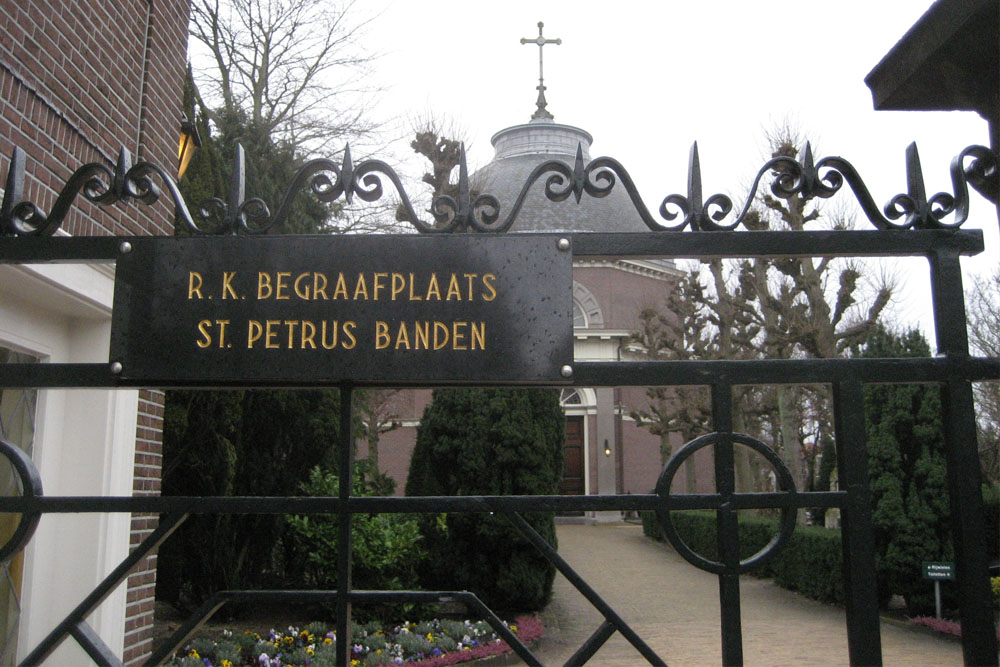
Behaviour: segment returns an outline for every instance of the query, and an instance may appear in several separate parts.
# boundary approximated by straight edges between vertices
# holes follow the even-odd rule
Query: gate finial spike
[[[691,146],[689,158],[688,189],[688,201],[691,210],[689,214],[693,231],[702,231],[701,218],[703,211],[703,194],[699,152],[696,140]]]
[[[245,152],[241,143],[237,143],[235,148],[225,220],[221,231],[236,234],[239,226],[238,222],[241,215],[240,209],[245,199]]]
[[[341,170],[341,179],[343,184],[345,199],[348,204],[351,204],[354,192],[354,171],[352,158],[349,143],[346,143]]]
[[[807,141],[805,147],[803,159],[802,163],[804,168],[807,170],[814,170],[814,159],[812,150],[811,146],[811,142]]]
[[[5,188],[2,201],[0,205],[0,232],[5,235],[17,234],[13,220],[13,210],[23,199],[25,163],[25,152],[15,145],[12,153],[5,184]]]
[[[466,156],[464,142],[460,143],[459,162],[459,181],[458,186],[459,202],[459,209],[458,214],[463,220],[463,224],[468,224],[468,218],[471,214],[471,198]]]
[[[907,192],[915,202],[926,202],[926,191],[917,146],[914,141],[906,147]]]
[[[578,143],[574,166],[573,181],[573,191],[577,205],[580,203],[585,181],[585,172],[582,145],[582,141]]]
[[[126,174],[132,167],[132,158],[128,149],[124,145],[120,145],[117,161],[115,167],[113,180],[109,194],[115,201],[126,196]]]

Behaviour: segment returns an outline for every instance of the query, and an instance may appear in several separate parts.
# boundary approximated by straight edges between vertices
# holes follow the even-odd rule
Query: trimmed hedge
[[[844,602],[842,571],[842,555],[840,531],[811,526],[797,526],[788,543],[770,560],[752,573],[757,576],[772,577],[778,585],[817,600],[839,604]],[[708,559],[718,560],[716,514],[710,511],[678,511],[670,514],[678,534],[690,549]],[[778,531],[777,519],[751,515],[740,515],[739,520],[739,551],[742,559],[750,557],[764,547]],[[654,512],[642,512],[644,534],[662,542],[665,538]]]

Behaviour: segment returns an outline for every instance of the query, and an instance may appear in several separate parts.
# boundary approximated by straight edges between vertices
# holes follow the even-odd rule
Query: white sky
[[[360,16],[376,14],[363,40],[369,50],[382,55],[373,63],[373,75],[386,89],[375,113],[398,122],[393,155],[374,155],[394,162],[412,157],[406,120],[430,114],[456,123],[466,140],[471,170],[492,159],[491,136],[500,129],[528,121],[535,105],[539,47],[518,40],[538,36],[537,21],[545,21],[545,37],[563,40],[544,49],[548,107],[556,122],[577,126],[593,134],[592,156],[608,155],[620,161],[632,176],[652,212],[669,193],[685,194],[688,153],[693,140],[699,143],[705,198],[718,191],[731,195],[738,210],[750,181],[766,159],[764,131],[787,119],[813,142],[815,156],[840,155],[853,163],[879,204],[906,190],[904,150],[912,140],[918,143],[928,194],[950,190],[949,161],[969,144],[988,144],[987,122],[972,112],[875,112],[864,77],[931,4],[926,0],[861,0],[770,2],[730,0],[675,1],[508,0],[487,3],[470,0],[382,0],[382,4],[355,4]],[[904,290],[893,314],[899,323],[920,325],[933,343],[925,260],[904,260]],[[963,260],[968,271],[984,273],[995,269],[1000,250],[995,207],[973,191],[972,214],[964,228],[985,230],[986,251],[976,258]],[[414,157],[402,168],[417,179],[426,165]],[[854,202],[847,186],[832,201]]]
[[[834,4],[811,0],[783,3],[750,1],[642,2],[507,0],[498,4],[460,0],[390,0],[368,30],[367,44],[383,54],[374,67],[388,89],[380,111],[409,119],[429,112],[456,121],[466,137],[472,170],[493,158],[490,136],[504,127],[527,122],[534,109],[538,71],[538,47],[518,40],[537,37],[537,21],[544,21],[546,38],[561,38],[563,44],[544,46],[548,107],[556,122],[579,126],[594,135],[591,156],[607,155],[618,159],[633,176],[651,212],[668,193],[685,193],[688,154],[691,143],[698,140],[706,198],[715,191],[730,194],[739,207],[746,187],[766,158],[763,132],[787,119],[812,141],[816,157],[839,155],[854,163],[879,205],[906,189],[904,151],[911,140],[918,143],[928,194],[951,190],[949,162],[966,145],[988,143],[987,123],[973,112],[876,112],[863,78],[930,5],[927,1],[840,0]],[[895,310],[900,323],[918,323],[932,337],[925,260],[905,260],[903,295]],[[977,258],[963,260],[968,271],[992,271],[1000,256],[996,211],[986,200],[973,191],[972,214],[964,228],[985,230],[987,250]],[[833,201],[854,201],[847,187]]]

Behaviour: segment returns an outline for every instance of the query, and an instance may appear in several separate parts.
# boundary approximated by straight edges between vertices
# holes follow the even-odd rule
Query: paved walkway
[[[721,665],[718,590],[717,577],[694,568],[665,545],[646,540],[639,526],[614,524],[597,526],[561,525],[557,528],[560,554],[670,666]],[[840,608],[812,601],[778,587],[768,581],[745,577],[740,580],[745,665],[846,665],[848,661],[844,611]],[[543,614],[547,634],[534,649],[544,665],[562,665],[600,624],[602,618],[563,576],[557,573],[552,601]],[[961,644],[893,623],[882,622],[882,638],[884,665],[927,666],[961,665]],[[589,663],[595,665],[642,665],[645,660],[616,632]]]

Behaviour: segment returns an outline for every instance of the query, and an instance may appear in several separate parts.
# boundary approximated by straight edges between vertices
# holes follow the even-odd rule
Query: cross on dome
[[[552,114],[546,110],[547,104],[544,93],[545,89],[543,75],[543,47],[547,44],[561,45],[561,39],[548,39],[543,36],[543,29],[544,23],[540,21],[538,24],[539,35],[535,38],[520,38],[521,45],[528,44],[536,44],[539,48],[539,85],[537,86],[538,96],[536,103],[537,109],[532,115],[532,119],[545,119],[550,120],[554,118]]]

